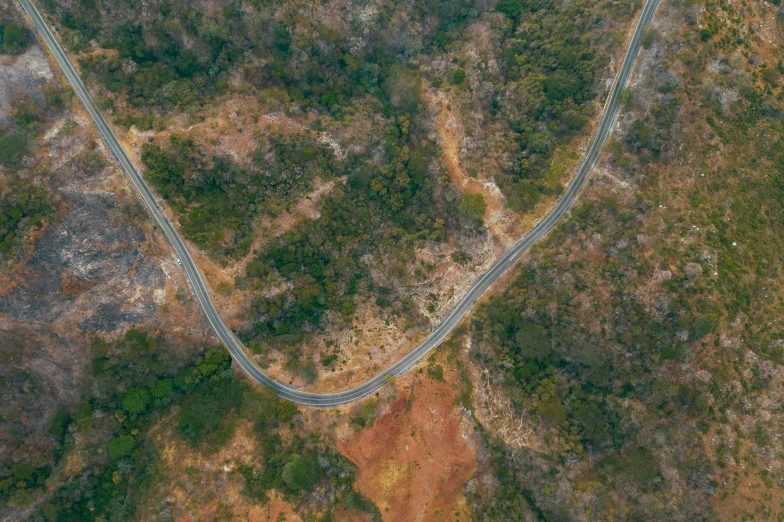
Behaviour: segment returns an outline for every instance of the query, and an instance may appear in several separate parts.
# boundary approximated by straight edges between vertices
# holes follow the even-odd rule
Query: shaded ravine
[[[94,121],[96,127],[172,245],[186,272],[193,290],[211,325],[234,359],[253,380],[269,388],[281,398],[303,405],[327,407],[349,403],[374,393],[391,379],[406,372],[418,361],[443,341],[459,323],[477,300],[526,252],[550,231],[573,204],[599,158],[603,146],[610,135],[620,108],[620,97],[631,75],[644,33],[657,8],[659,0],[646,0],[620,69],[612,85],[597,132],[581,166],[564,194],[549,214],[540,222],[478,280],[441,324],[431,332],[425,340],[410,352],[375,376],[354,388],[336,393],[312,393],[293,388],[273,379],[262,372],[247,355],[241,342],[226,326],[217,311],[200,273],[183,241],[97,107],[41,15],[31,0],[18,0],[32,21],[39,35],[48,48]]]

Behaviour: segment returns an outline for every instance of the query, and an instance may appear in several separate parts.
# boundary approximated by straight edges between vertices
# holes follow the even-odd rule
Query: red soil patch
[[[411,400],[412,387],[401,390],[398,398],[391,404],[389,412],[378,418],[372,427],[356,433],[347,441],[338,443],[336,448],[359,466],[356,484],[358,489],[378,506],[385,520],[399,522],[456,519],[462,519],[467,513],[463,491],[464,484],[472,475],[476,466],[474,447],[467,422],[463,422],[461,411],[454,405],[455,391],[451,384],[438,382],[418,375]]]

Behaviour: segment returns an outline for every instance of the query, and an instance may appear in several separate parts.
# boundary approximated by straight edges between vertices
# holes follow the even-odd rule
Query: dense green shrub
[[[291,345],[296,336],[323,326],[322,319],[329,310],[339,320],[348,320],[373,287],[367,266],[359,260],[364,256],[381,254],[401,240],[408,242],[432,237],[437,220],[452,227],[458,226],[455,213],[446,211],[450,202],[433,197],[433,183],[428,176],[427,165],[436,152],[434,145],[425,138],[425,131],[410,114],[400,114],[381,129],[387,132],[382,142],[385,154],[371,163],[352,162],[344,166],[348,178],[346,184],[335,184],[332,194],[320,202],[320,219],[301,221],[290,231],[273,241],[247,265],[247,276],[254,283],[277,273],[293,283],[292,292],[268,297],[256,296],[251,306],[250,317],[255,323],[253,331],[247,334],[249,340],[263,341],[277,338],[285,345]],[[309,365],[296,364],[289,369],[307,380],[315,378],[315,369]],[[380,303],[391,303],[383,289],[379,289]]]
[[[44,190],[20,179],[10,174],[7,178],[7,189],[0,198],[0,253],[7,255],[13,254],[25,242],[27,231],[42,224],[45,220],[51,216],[53,211]],[[5,136],[0,138],[0,150],[3,146]],[[0,159],[2,159],[2,152],[0,152]]]
[[[122,401],[122,407],[130,413],[142,413],[147,407],[151,400],[151,395],[149,391],[142,388],[134,387],[128,391]]]
[[[147,177],[181,215],[180,222],[184,235],[223,260],[236,259],[248,253],[250,242],[251,225],[259,213],[274,215],[285,209],[308,189],[316,175],[328,180],[337,168],[332,150],[320,144],[310,135],[297,135],[287,138],[272,136],[268,145],[254,154],[255,162],[251,169],[241,169],[229,158],[218,156],[207,158],[199,147],[190,139],[183,140],[173,135],[166,148],[153,144],[145,144],[142,148],[142,160],[147,168]]]
[[[15,21],[8,22],[8,23],[0,21],[0,54],[19,54],[26,49],[30,40],[27,30],[23,25]]]
[[[70,413],[60,412],[51,423],[50,434],[68,448],[74,444],[68,425],[76,422],[89,465],[70,480],[61,484],[38,509],[38,514],[49,520],[84,520],[99,517],[116,520],[138,520],[136,508],[143,504],[151,486],[166,471],[160,468],[159,447],[149,435],[154,428],[170,426],[198,451],[212,452],[220,448],[232,434],[236,419],[243,418],[253,423],[262,449],[259,455],[262,471],[242,468],[238,472],[246,477],[245,493],[263,500],[270,489],[277,488],[295,506],[308,503],[307,496],[317,483],[334,491],[335,504],[350,502],[352,508],[375,513],[375,506],[353,490],[354,466],[313,436],[303,439],[300,426],[293,418],[298,408],[263,391],[254,391],[246,382],[233,379],[230,356],[223,348],[211,348],[186,363],[179,361],[169,343],[144,331],[130,330],[124,338],[112,343],[95,339],[89,377],[94,394]],[[0,499],[5,501],[44,486],[54,463],[38,468],[23,464],[12,467],[0,461]],[[291,436],[285,444],[277,431],[278,422],[286,422]],[[52,457],[59,460],[66,453],[60,452]],[[101,412],[116,412],[106,417]]]
[[[224,422],[226,415],[236,411],[241,407],[245,390],[244,385],[238,381],[228,378],[209,379],[199,384],[183,402],[178,417],[178,427],[181,433],[192,442],[207,445],[221,445],[226,442],[233,431],[233,426]]]
[[[129,435],[123,435],[109,441],[107,448],[109,457],[114,460],[130,455],[135,447],[135,442],[133,437]]]
[[[323,471],[318,462],[315,455],[311,453],[303,457],[297,454],[293,454],[288,460],[283,468],[282,477],[287,486],[293,491],[297,491],[302,489],[309,490],[323,477]]]
[[[470,220],[481,225],[482,219],[487,209],[487,206],[482,195],[483,194],[473,194],[469,193],[464,195],[460,207],[460,212]]]
[[[14,167],[18,165],[21,160],[29,151],[29,139],[26,133],[18,131],[16,132],[6,132],[0,131],[0,164],[6,167]]]
[[[631,19],[637,7],[634,2],[616,2],[612,7],[589,0],[582,0],[565,4],[544,0],[501,0],[495,7],[509,18],[506,25],[498,28],[494,41],[497,51],[493,54],[501,67],[502,78],[485,74],[481,81],[494,83],[484,120],[507,129],[503,160],[495,160],[501,169],[494,178],[512,211],[528,212],[545,197],[560,194],[560,174],[555,174],[554,155],[558,148],[583,129],[595,112],[594,100],[601,91],[598,81],[606,72],[605,68],[614,52],[614,31],[599,20],[610,17],[618,24]],[[485,158],[477,157],[474,161],[485,162]]]

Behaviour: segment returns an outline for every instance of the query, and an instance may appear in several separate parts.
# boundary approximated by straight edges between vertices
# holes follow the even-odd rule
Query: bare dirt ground
[[[109,164],[109,156],[86,118],[76,115],[77,128],[68,134],[61,131],[64,121],[55,122],[38,144],[47,158],[53,179],[34,181],[56,187],[56,199],[61,203],[59,217],[36,238],[35,245],[11,271],[0,272],[0,313],[5,312],[18,320],[49,324],[62,331],[97,330],[113,336],[122,335],[128,329],[151,319],[156,325],[169,321],[174,334],[197,333],[184,325],[198,325],[200,320],[179,322],[197,310],[175,299],[177,291],[186,288],[186,281],[177,269],[165,240],[149,226],[146,215],[119,171]],[[107,166],[90,176],[82,172],[77,163],[91,142]],[[154,313],[161,308],[172,315],[162,318]]]
[[[398,522],[415,521],[465,520],[468,515],[462,488],[475,469],[476,448],[467,414],[455,405],[456,392],[453,385],[435,381],[420,373],[404,378],[398,390],[398,397],[388,406],[388,411],[376,419],[372,427],[361,430],[337,445],[337,449],[358,465],[357,488],[377,504],[385,520]]]

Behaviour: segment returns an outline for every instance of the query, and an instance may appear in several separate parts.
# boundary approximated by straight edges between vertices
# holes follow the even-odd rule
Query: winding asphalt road
[[[311,393],[292,388],[265,375],[252,361],[244,350],[241,342],[226,326],[217,312],[204,281],[184,243],[99,110],[39,12],[31,0],[19,0],[40,35],[93,119],[96,127],[172,245],[184,268],[197,298],[214,330],[236,361],[251,378],[271,389],[282,398],[302,405],[326,407],[349,403],[373,393],[383,386],[389,379],[404,373],[448,336],[474,304],[520,257],[549,232],[572,205],[598,159],[602,148],[610,134],[620,107],[620,96],[631,75],[644,33],[658,5],[659,0],[646,0],[624,60],[611,88],[597,133],[577,174],[558,203],[546,217],[477,281],[446,319],[418,346],[399,360],[368,381],[352,389],[336,393]]]

